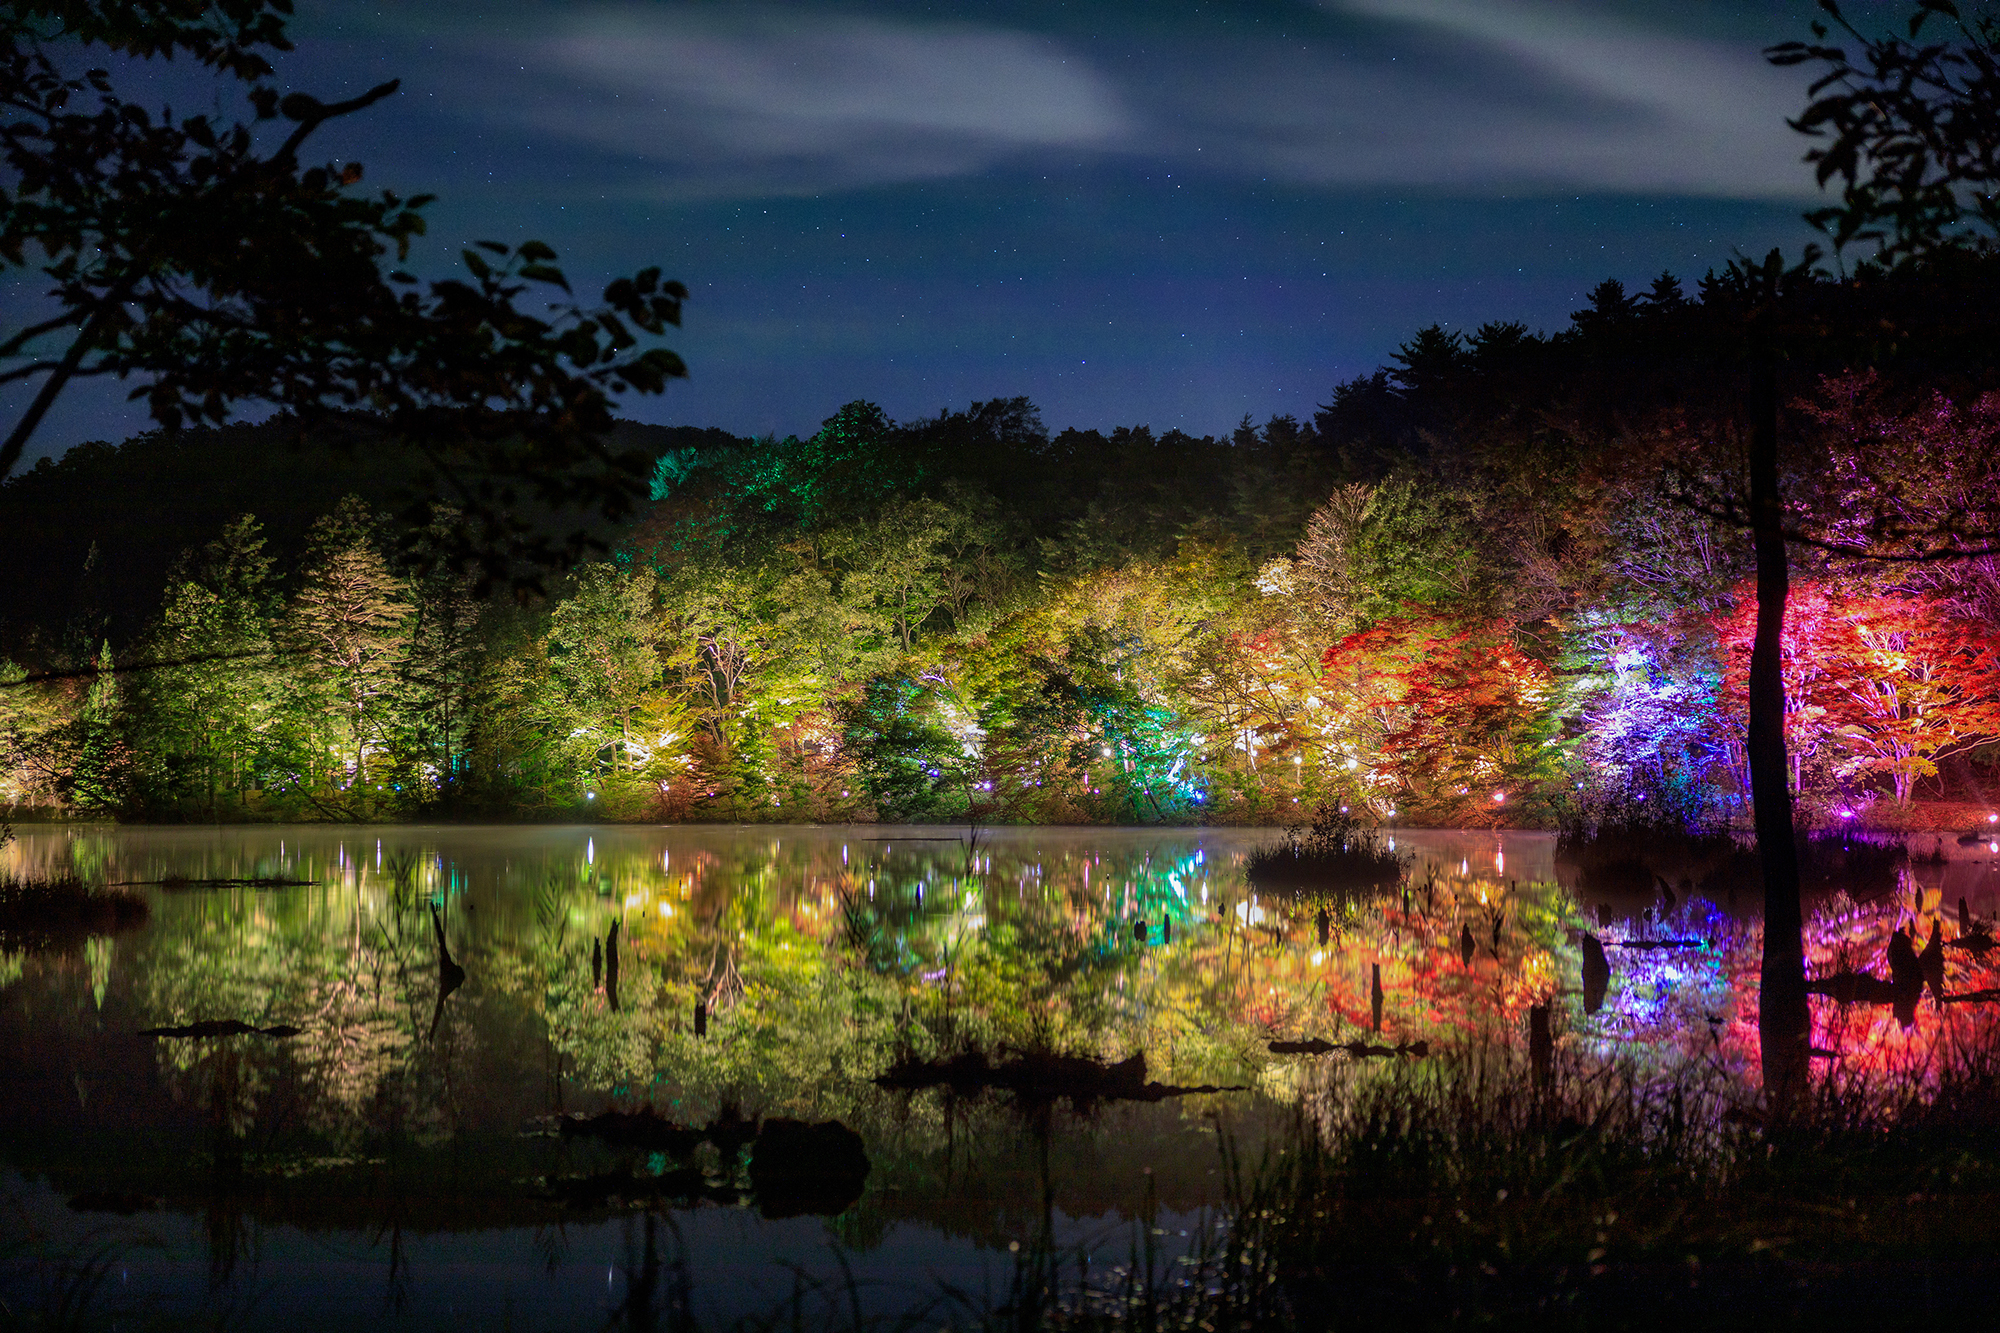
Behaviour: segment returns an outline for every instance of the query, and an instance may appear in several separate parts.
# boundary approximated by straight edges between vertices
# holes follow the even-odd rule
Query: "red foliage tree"
[[[1782,647],[1788,747],[1796,760],[1827,744],[1837,749],[1835,772],[1842,778],[1887,778],[1898,804],[1908,804],[1918,780],[1937,774],[1939,760],[2000,735],[2000,654],[1970,623],[1950,617],[1928,599],[1906,596],[1841,595],[1823,585],[1807,584],[1794,591]],[[1746,593],[1717,627],[1725,649],[1724,690],[1739,709],[1746,704],[1749,648],[1754,634],[1755,603]]]
[[[1520,650],[1503,621],[1459,622],[1418,614],[1387,619],[1338,641],[1323,657],[1327,686],[1373,716],[1380,723],[1380,740],[1370,781],[1399,791],[1413,806],[1471,824],[1497,823],[1526,796],[1537,795],[1554,773],[1559,749],[1552,711],[1553,681],[1547,666]]]

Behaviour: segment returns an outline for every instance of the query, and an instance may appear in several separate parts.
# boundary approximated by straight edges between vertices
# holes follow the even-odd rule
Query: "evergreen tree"
[[[129,726],[136,747],[143,759],[143,804],[154,809],[222,818],[225,801],[240,809],[246,802],[277,699],[269,623],[275,599],[271,565],[257,519],[244,514],[196,556],[184,559],[170,578],[159,617],[143,642],[143,657],[153,664],[138,674]]]
[[[416,770],[411,776],[417,785],[451,802],[468,761],[473,702],[488,655],[482,628],[482,603],[474,596],[476,581],[469,575],[420,561],[429,570],[408,587],[411,610],[408,645],[398,670],[402,760]],[[432,527],[448,525],[455,516],[441,512]]]
[[[314,525],[299,580],[282,628],[283,644],[290,656],[296,703],[320,752],[335,757],[335,785],[351,790],[368,790],[371,759],[383,756],[386,726],[401,663],[408,648],[410,612],[405,585],[390,569],[377,544],[377,521],[364,503],[352,496]]]

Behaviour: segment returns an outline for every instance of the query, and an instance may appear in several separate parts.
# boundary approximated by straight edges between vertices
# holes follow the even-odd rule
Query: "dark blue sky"
[[[459,4],[409,0],[387,7],[299,0],[299,48],[280,73],[329,100],[393,76],[405,82],[392,101],[321,134],[319,155],[363,160],[372,185],[439,192],[421,266],[439,272],[471,238],[548,240],[580,287],[656,262],[692,288],[685,329],[672,341],[693,377],[632,412],[649,420],[804,434],[846,400],[870,398],[901,419],[991,396],[1029,394],[1052,427],[1143,423],[1209,433],[1281,412],[1307,417],[1337,381],[1371,370],[1418,326],[1515,319],[1552,329],[1607,275],[1641,285],[1664,267],[1690,280],[1732,256],[1811,239],[1798,216],[1814,195],[1801,140],[1782,123],[1803,105],[1804,75],[1765,66],[1761,46],[1805,34],[1810,4],[1556,3],[1545,0],[1329,0],[1325,3],[966,4]],[[39,453],[141,427],[139,415],[79,393],[45,429]]]

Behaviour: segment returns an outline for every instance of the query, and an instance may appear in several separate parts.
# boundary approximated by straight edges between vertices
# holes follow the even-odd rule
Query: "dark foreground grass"
[[[147,902],[137,895],[93,886],[72,874],[44,878],[0,877],[0,949],[19,950],[61,949],[75,947],[91,936],[104,936],[139,928],[150,918]]]
[[[2000,1198],[2000,1065],[1989,1051],[1943,1055],[1928,1088],[1833,1075],[1782,1124],[1737,1104],[1720,1074],[1646,1083],[1614,1066],[1560,1070],[1540,1089],[1505,1051],[1398,1067],[1360,1086],[1336,1065],[1308,1095],[1294,1148],[1268,1166],[1262,1195],[1278,1205],[1257,1221],[1298,1328],[1490,1326],[1581,1329],[1905,1327],[2000,1306],[2000,1250],[1991,1227]]]
[[[1990,1325],[2000,1302],[2000,1246],[1992,1231],[2000,1201],[2000,1062],[1991,1050],[1947,1049],[1921,1077],[1829,1076],[1785,1122],[1768,1124],[1721,1070],[1698,1068],[1672,1079],[1641,1078],[1633,1068],[1569,1057],[1538,1084],[1518,1051],[1498,1046],[1385,1067],[1327,1060],[1306,1077],[1293,1134],[1259,1162],[1243,1162],[1219,1135],[1227,1201],[1172,1250],[1148,1200],[1140,1203],[1120,1262],[1095,1262],[1055,1244],[1052,1216],[1022,1248],[1001,1288],[973,1293],[911,1278],[894,1315],[854,1279],[798,1279],[790,1298],[733,1327],[741,1333],[830,1330],[1132,1333],[1500,1328],[1548,1330],[1879,1329]],[[567,1327],[696,1330],[703,1275],[689,1270],[671,1211],[644,1214],[644,1249],[625,1270],[617,1313],[583,1312]],[[25,1327],[113,1325],[90,1280],[104,1260],[95,1253],[72,1264],[54,1263],[42,1284],[51,1318],[28,1312]]]

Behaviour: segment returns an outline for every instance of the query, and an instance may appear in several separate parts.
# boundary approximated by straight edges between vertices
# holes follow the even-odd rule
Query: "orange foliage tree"
[[[1386,619],[1340,640],[1323,657],[1327,688],[1379,722],[1380,739],[1369,781],[1417,810],[1472,825],[1503,822],[1523,803],[1541,799],[1558,773],[1561,750],[1553,677],[1547,666],[1521,650],[1503,621],[1462,622],[1420,613]]]

